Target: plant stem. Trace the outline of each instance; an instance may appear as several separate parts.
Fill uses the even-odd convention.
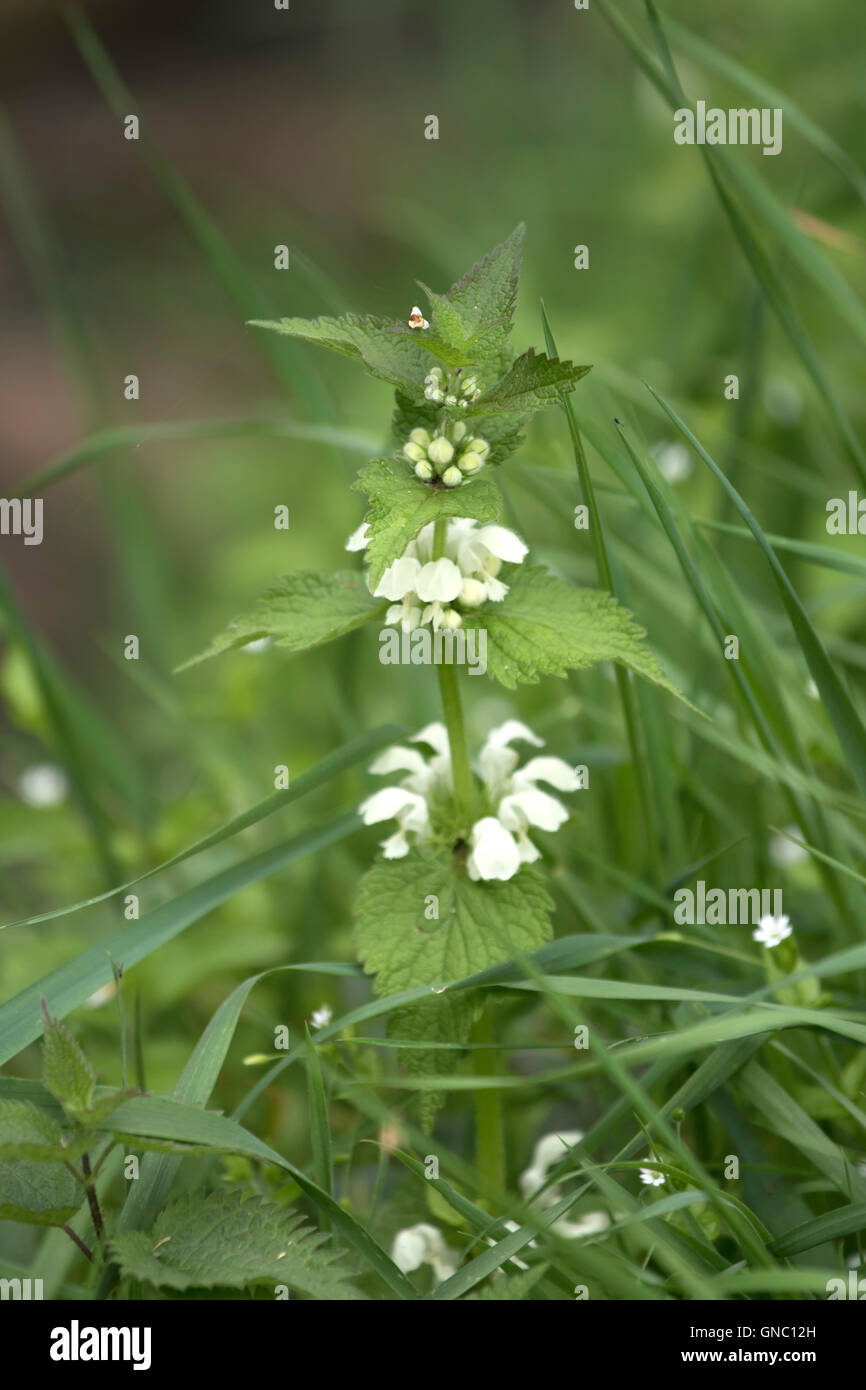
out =
[[[104,1228],[101,1210],[96,1192],[90,1164],[89,1154],[85,1153],[82,1157],[82,1168],[87,1198],[95,1231],[100,1244],[104,1244]]]
[[[485,1185],[499,1192],[506,1191],[505,1144],[504,1118],[501,1092],[494,1089],[480,1088],[474,1092],[474,1101],[476,1121],[476,1161],[482,1179]],[[497,1075],[497,1058],[494,1049],[485,1047],[472,1051],[474,1073],[479,1078]],[[495,1039],[490,1004],[485,1004],[484,1011],[472,1031],[472,1042],[490,1044]]]
[[[67,1224],[63,1224],[62,1229],[82,1252],[89,1261],[93,1262],[93,1255],[91,1251],[88,1247],[72,1228]]]
[[[455,806],[461,819],[462,833],[468,833],[471,821],[475,798],[475,786],[469,758],[456,668],[453,664],[442,661],[437,667],[440,690],[449,741],[452,767]],[[444,555],[447,533],[447,518],[441,517],[435,522],[433,548],[433,560],[440,558]]]

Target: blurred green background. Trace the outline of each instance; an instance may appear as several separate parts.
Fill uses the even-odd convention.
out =
[[[441,291],[524,218],[528,229],[514,344],[541,344],[540,299],[546,303],[561,356],[596,364],[574,399],[589,440],[621,456],[612,417],[626,418],[660,460],[695,516],[731,522],[714,481],[684,454],[640,378],[667,394],[737,484],[769,532],[826,542],[824,501],[857,485],[838,431],[768,305],[727,223],[697,150],[674,145],[671,114],[594,5],[579,13],[568,0],[302,4],[91,2],[86,11],[130,96],[76,42],[60,5],[28,2],[0,9],[3,100],[0,256],[0,494],[105,428],[215,420],[247,423],[106,450],[45,491],[45,542],[0,539],[7,594],[0,664],[0,921],[9,922],[96,894],[168,857],[271,792],[277,763],[296,776],[343,741],[390,719],[412,731],[439,714],[429,672],[380,666],[368,633],[292,661],[278,651],[234,653],[179,677],[171,672],[283,571],[353,564],[342,544],[364,515],[352,474],[387,438],[391,390],[312,347],[262,341],[246,318],[356,310],[403,318],[420,298],[416,278]],[[127,988],[141,998],[148,1088],[169,1089],[202,1027],[233,982],[283,960],[351,959],[350,897],[378,837],[366,831],[243,892],[137,968]],[[667,3],[665,9],[685,90],[721,107],[762,104],[708,60],[690,34],[782,90],[857,163],[865,153],[862,1]],[[513,712],[531,721],[557,754],[599,770],[599,797],[559,838],[561,931],[602,919],[614,930],[634,907],[628,883],[585,872],[587,858],[642,875],[647,851],[618,713],[604,672],[509,695],[483,681],[464,682],[474,735]],[[679,811],[690,862],[748,835],[713,871],[714,883],[762,883],[783,806],[758,774],[675,719]],[[630,602],[671,673],[691,695],[724,691],[668,551],[660,548],[595,446],[589,455]],[[861,190],[786,118],[783,154],[731,153],[764,180],[829,262],[860,293],[866,291],[866,219]],[[595,583],[591,549],[571,523],[579,493],[563,417],[549,411],[504,477],[510,518],[539,558],[577,582]],[[218,1099],[228,1109],[250,1084],[244,1053],[268,1051],[275,1019],[297,1031],[316,1005],[366,998],[365,984],[300,976],[253,994]],[[864,419],[863,352],[831,300],[799,272],[779,239],[764,244],[794,298],[836,394],[857,428]],[[123,922],[121,898],[83,912],[0,935],[0,989],[6,998]],[[789,569],[860,700],[864,663],[863,582],[791,560]],[[361,769],[209,854],[207,872],[355,805],[371,782]],[[714,540],[789,656],[792,685],[808,680],[754,547],[718,534]],[[118,1082],[117,1015],[107,1001],[75,1017],[103,1081]],[[289,1084],[269,1093],[262,1131],[304,1158],[303,1098]],[[267,421],[336,425],[359,437],[355,449],[274,436]],[[142,914],[203,876],[197,859],[140,886]],[[790,901],[820,934],[823,908],[811,869],[786,868]],[[828,728],[818,705],[802,715],[802,735],[831,780]],[[48,654],[60,716],[34,677],[34,649]],[[123,139],[122,113],[140,116],[141,141]],[[65,770],[68,795],[37,774],[43,766]],[[740,375],[740,401],[723,399],[726,374]],[[624,3],[622,12],[645,35],[642,5]],[[140,661],[122,659],[127,634],[140,637]],[[127,374],[140,377],[140,401],[123,400]],[[273,529],[276,505],[290,507],[290,531]],[[290,247],[290,270],[274,269],[276,245]],[[439,141],[423,138],[428,113],[440,118]],[[589,246],[590,269],[573,268],[576,245]],[[35,1050],[15,1067],[36,1071]]]

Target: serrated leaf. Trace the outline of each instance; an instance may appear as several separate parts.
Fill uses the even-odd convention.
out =
[[[423,984],[438,988],[511,958],[515,951],[532,951],[551,937],[550,913],[553,905],[545,886],[544,876],[532,866],[524,866],[514,878],[500,882],[474,882],[464,873],[456,873],[451,852],[436,854],[415,850],[403,859],[378,861],[362,878],[356,903],[356,939],[359,955],[367,971],[376,974],[375,991],[382,996]],[[428,920],[424,913],[431,893],[438,899],[439,920]],[[431,994],[432,1003],[447,996]]]
[[[578,588],[559,580],[540,567],[522,567],[508,574],[509,593],[503,601],[463,615],[463,627],[487,630],[487,673],[511,690],[521,683],[534,683],[549,675],[563,676],[568,669],[581,669],[606,661],[616,661],[679,698],[684,698],[666,677],[657,657],[643,641],[644,631],[634,621],[631,614],[610,595],[600,591]]]
[[[419,344],[418,338],[409,335],[406,325],[393,320],[368,316],[349,315],[339,318],[325,316],[310,320],[299,318],[284,318],[278,321],[251,321],[251,325],[319,344],[362,363],[373,376],[411,390],[422,390],[424,378],[429,370],[429,356]]]
[[[482,523],[495,521],[501,512],[501,496],[493,479],[485,472],[456,488],[435,488],[417,479],[406,465],[393,460],[381,459],[373,461],[362,469],[354,486],[368,495],[371,504],[366,518],[369,528],[366,555],[370,568],[370,584],[374,589],[388,565],[401,554],[424,526],[442,517],[472,518]]]
[[[464,341],[485,330],[484,357],[492,356],[503,346],[508,336],[516,302],[520,259],[525,228],[522,222],[504,242],[488,254],[454,285],[444,297],[449,307],[448,311],[442,309],[438,299],[433,299],[433,322],[442,337],[448,339],[456,335],[455,321],[459,322]]]
[[[346,1300],[364,1297],[347,1280],[336,1251],[321,1249],[329,1237],[304,1225],[301,1216],[255,1196],[245,1198],[235,1191],[183,1197],[164,1208],[151,1233],[127,1230],[113,1237],[111,1252],[125,1274],[159,1288],[178,1290],[221,1287],[241,1288],[266,1279],[285,1285],[318,1300]]]
[[[87,1118],[91,1105],[97,1076],[67,1025],[50,1016],[43,1002],[43,1011],[45,1020],[43,1058],[43,1082],[47,1090],[60,1102],[67,1114],[78,1121]]]
[[[561,404],[562,393],[571,390],[575,383],[592,369],[590,365],[577,365],[550,357],[531,348],[513,362],[506,374],[469,408],[468,414],[472,416],[488,413],[531,413],[552,404]]]
[[[299,571],[281,578],[275,586],[264,593],[249,612],[234,619],[206,650],[182,664],[177,670],[183,670],[221,653],[264,637],[271,637],[276,645],[297,652],[320,645],[349,632],[384,613],[384,604],[372,598],[361,575],[354,571],[339,571],[333,574],[322,574],[310,571]]]
[[[60,1146],[61,1129],[58,1124],[27,1103],[4,1102],[1,1108],[0,1131],[5,1139],[0,1156],[0,1219],[39,1225],[64,1225],[76,1212],[84,1200],[84,1189],[62,1163],[48,1160],[46,1156],[51,1149]],[[17,1147],[19,1155],[29,1150],[34,1158],[13,1157]]]
[[[546,1271],[547,1265],[540,1265],[513,1275],[506,1275],[500,1272],[495,1274],[475,1291],[465,1295],[461,1301],[518,1301],[526,1299],[534,1286]]]

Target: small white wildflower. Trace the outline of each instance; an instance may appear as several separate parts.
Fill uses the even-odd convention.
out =
[[[799,836],[800,832],[798,827],[794,826],[785,827],[785,834],[772,835],[769,846],[769,856],[774,865],[781,868],[788,867],[808,859],[808,852],[798,844],[789,839],[789,835]]]
[[[768,914],[761,917],[758,927],[753,931],[752,936],[754,940],[769,949],[775,948],[793,932],[787,915],[775,916]]]
[[[53,764],[37,764],[24,769],[18,779],[17,788],[20,799],[32,808],[47,809],[63,804],[69,792],[69,782],[62,768]]]
[[[665,1178],[664,1174],[655,1169],[647,1167],[641,1167],[639,1171],[640,1180],[643,1184],[654,1187],[663,1185],[665,1182]]]
[[[313,1011],[311,1021],[313,1028],[317,1030],[324,1028],[331,1022],[333,1016],[332,1010],[328,1004],[323,1004],[317,1009]]]
[[[409,327],[415,329],[429,329],[429,323],[423,316],[422,312],[418,306],[413,306],[408,322]]]
[[[345,545],[345,549],[350,552],[361,551],[365,549],[369,543],[369,523],[364,522],[350,535]]]
[[[403,1273],[411,1273],[425,1263],[432,1267],[435,1286],[443,1282],[455,1272],[459,1263],[460,1256],[448,1246],[438,1228],[426,1223],[420,1223],[399,1231],[392,1244],[391,1259]]]

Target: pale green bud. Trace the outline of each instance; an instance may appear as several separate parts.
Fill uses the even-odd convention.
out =
[[[453,425],[451,429],[451,437],[455,443],[460,442],[465,436],[467,428],[464,422],[458,420]],[[409,437],[413,438],[415,432]]]
[[[470,396],[478,390],[478,381],[476,376],[472,375],[461,382],[460,390],[462,395]]]
[[[490,446],[488,442],[481,437],[473,437],[467,441],[466,449],[477,454],[482,460],[486,458],[490,451]]]
[[[410,442],[420,446],[425,449],[429,445],[431,437],[427,430],[421,427],[413,429],[410,433],[409,438]]]
[[[443,436],[436,436],[431,442],[427,450],[427,454],[430,461],[438,465],[449,465],[454,455],[454,448],[450,441]]]
[[[462,625],[462,618],[460,614],[453,609],[448,609],[443,615],[441,621],[441,626],[448,629],[456,629]]]
[[[429,481],[434,475],[434,471],[432,466],[426,459],[416,463],[414,470],[416,476],[423,481]]]
[[[408,442],[403,447],[403,453],[406,458],[413,463],[418,463],[426,458],[425,450],[418,442]]]
[[[455,465],[447,467],[441,476],[443,484],[448,487],[456,487],[462,482],[463,478],[460,468]]]
[[[448,393],[445,397],[445,404],[452,407],[458,405],[458,399],[456,395]]]
[[[469,474],[473,473],[483,466],[483,459],[476,453],[472,451],[462,453],[458,460],[458,465],[463,472]]]
[[[485,599],[485,590],[482,584],[478,581],[468,577],[464,582],[459,597],[461,603],[469,607],[475,607],[480,605]]]

